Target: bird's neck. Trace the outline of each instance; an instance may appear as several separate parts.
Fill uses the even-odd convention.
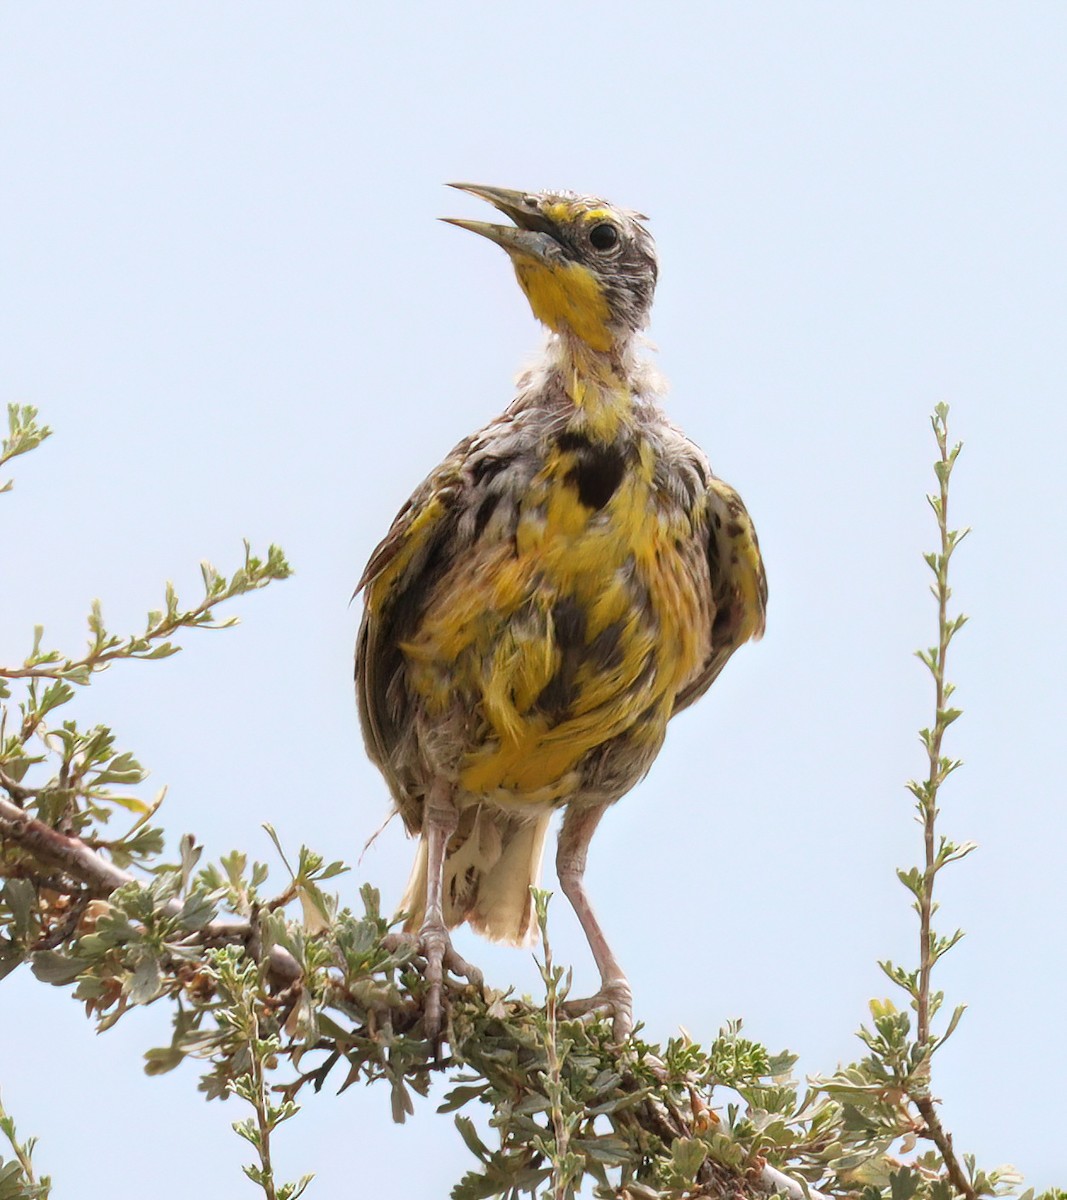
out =
[[[613,344],[610,349],[603,351],[593,349],[580,339],[557,335],[549,349],[552,365],[573,408],[573,413],[568,421],[568,429],[595,441],[612,442],[633,419],[635,380],[638,370],[638,361],[631,342]]]

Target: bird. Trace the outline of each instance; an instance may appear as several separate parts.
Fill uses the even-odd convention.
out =
[[[426,1036],[441,1035],[444,971],[481,985],[481,973],[453,949],[449,930],[464,922],[488,939],[522,946],[537,936],[532,899],[551,818],[563,809],[556,856],[557,877],[584,931],[600,977],[600,989],[588,999],[567,1001],[568,1015],[605,1014],[619,1043],[633,1032],[633,992],[593,910],[584,883],[588,847],[605,811],[645,776],[663,743],[669,720],[707,691],[736,649],[764,632],[768,585],[755,530],[738,492],[713,474],[704,453],[663,413],[660,377],[643,351],[659,266],[646,217],[593,196],[458,183],[450,185],[489,203],[511,223],[441,218],[503,247],[534,315],[548,329],[543,354],[519,377],[513,401],[498,417],[460,441],[409,498],[371,555],[356,591],[365,594],[354,672],[366,752],[383,774],[406,830],[420,841],[402,906],[405,933],[424,962]]]

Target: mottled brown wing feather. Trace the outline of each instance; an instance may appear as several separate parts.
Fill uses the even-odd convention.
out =
[[[707,550],[714,616],[711,634],[711,649],[702,669],[676,696],[673,714],[677,714],[701,697],[710,687],[736,649],[748,640],[760,638],[764,630],[767,599],[767,581],[755,531],[748,513],[736,492],[714,477],[707,495],[709,512]]]
[[[399,512],[386,536],[372,554],[355,593],[367,589],[364,612],[356,645],[355,674],[358,707],[368,755],[382,771],[407,825],[417,828],[417,814],[409,811],[403,785],[394,768],[397,746],[402,733],[411,726],[411,697],[404,681],[404,661],[399,644],[415,625],[429,588],[446,564],[462,498],[462,477],[457,468],[457,458],[467,447],[463,442],[443,465],[421,485]]]

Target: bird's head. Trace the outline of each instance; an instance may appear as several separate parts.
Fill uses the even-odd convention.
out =
[[[640,215],[611,205],[602,200],[566,192],[531,193],[465,183],[451,185],[488,201],[514,222],[512,226],[445,217],[445,221],[485,236],[503,247],[512,259],[516,275],[536,317],[559,334],[575,337],[595,351],[607,352],[624,345],[647,324],[657,277],[657,262],[653,240],[642,224]]]

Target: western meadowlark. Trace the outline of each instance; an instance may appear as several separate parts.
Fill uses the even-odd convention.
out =
[[[383,773],[407,830],[422,837],[402,907],[426,962],[425,1029],[432,1038],[440,1031],[442,970],[480,978],[453,950],[447,930],[465,921],[488,938],[520,945],[534,934],[531,896],[552,811],[565,809],[557,850],[558,878],[585,931],[602,980],[596,996],[569,1004],[570,1012],[610,1011],[619,1041],[632,1029],[631,989],[594,915],[582,883],[589,842],[605,810],[645,775],[663,742],[668,720],[703,694],[740,644],[763,633],[767,587],[755,531],[738,493],[713,475],[702,451],[669,422],[657,402],[656,375],[637,352],[658,276],[654,244],[639,215],[571,192],[530,193],[457,183],[507,216],[514,225],[448,219],[504,247],[535,315],[551,332],[542,361],[519,379],[517,397],[499,417],[459,443],[407,501],[362,574],[365,608],[355,656],[359,710],[368,752]]]

